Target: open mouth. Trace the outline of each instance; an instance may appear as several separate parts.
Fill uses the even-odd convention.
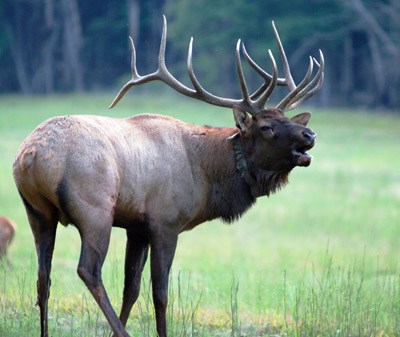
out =
[[[312,160],[312,156],[305,152],[309,150],[314,146],[314,142],[311,143],[311,144],[303,146],[296,148],[292,151],[294,161],[296,166],[302,166],[306,167],[310,165]]]

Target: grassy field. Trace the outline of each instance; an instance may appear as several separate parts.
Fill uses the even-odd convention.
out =
[[[309,126],[318,133],[318,143],[312,151],[314,158],[311,167],[294,169],[286,188],[269,198],[261,198],[254,207],[232,226],[216,221],[204,224],[191,231],[181,235],[173,267],[169,316],[171,336],[377,336],[400,336],[400,239],[400,117],[380,113],[368,114],[359,112],[311,109],[315,112]],[[22,141],[39,123],[52,116],[67,114],[96,114],[125,117],[144,112],[166,114],[194,123],[221,126],[234,125],[231,111],[162,95],[155,100],[148,97],[131,95],[112,110],[106,109],[114,96],[104,95],[27,98],[12,96],[0,97],[0,214],[13,218],[18,225],[16,238],[8,253],[14,268],[0,267],[0,336],[36,336],[40,334],[38,309],[35,305],[36,295],[36,257],[33,240],[23,207],[14,185],[11,168],[14,154]],[[79,235],[75,228],[59,226],[53,263],[49,329],[52,336],[108,336],[110,332],[105,319],[76,273],[80,244]],[[115,228],[103,271],[105,286],[118,313],[122,295],[125,232]],[[146,268],[141,298],[131,314],[128,330],[132,336],[155,336],[149,289],[149,274]]]

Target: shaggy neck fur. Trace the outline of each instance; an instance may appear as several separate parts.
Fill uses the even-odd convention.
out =
[[[238,133],[229,139],[233,141],[233,149],[235,157],[237,171],[240,172],[241,176],[248,185],[250,187],[252,196],[256,198],[260,195],[258,185],[256,180],[253,176],[249,171],[246,156],[243,150],[239,134]]]
[[[232,139],[220,133],[220,139],[214,138],[212,146],[213,156],[210,155],[210,147],[205,145],[203,155],[207,158],[213,157],[219,159],[206,167],[207,175],[210,182],[210,188],[204,218],[208,220],[219,218],[226,222],[230,223],[236,220],[256,202],[256,198],[264,195],[268,196],[283,187],[288,181],[288,175],[291,169],[285,169],[281,171],[268,171],[257,168],[256,164],[250,161],[248,156],[244,154],[247,164],[249,172],[254,178],[258,188],[257,195],[252,194],[252,189],[242,176],[238,170],[236,164],[233,143]],[[231,131],[230,135],[234,134]]]

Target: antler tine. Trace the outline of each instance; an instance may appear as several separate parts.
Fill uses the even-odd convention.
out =
[[[193,37],[191,37],[189,44],[187,62],[188,75],[194,87],[198,97],[194,97],[201,100],[201,97],[207,97],[209,98],[209,102],[212,104],[218,105],[218,99],[214,102],[212,97],[219,98],[214,96],[210,93],[205,90],[201,85],[196,76],[193,69],[192,55],[193,45]],[[231,105],[227,105],[228,108]]]
[[[189,44],[187,62],[187,66],[189,77],[194,87],[197,92],[201,93],[205,92],[204,88],[201,85],[197,79],[194,73],[192,59],[193,41],[193,37],[191,37]]]
[[[122,98],[125,94],[134,84],[134,82],[140,79],[140,76],[137,71],[136,62],[136,51],[132,37],[129,36],[129,38],[131,46],[132,53],[131,58],[131,72],[132,76],[131,80],[126,83],[119,92],[109,107],[109,108],[113,108]]]
[[[235,99],[223,98],[212,94],[207,91],[202,87],[195,74],[193,68],[192,56],[193,44],[193,36],[190,41],[188,51],[187,66],[189,77],[195,89],[194,93],[192,97],[206,102],[216,106],[227,107],[231,108],[235,105],[238,105],[244,108],[245,106],[248,110],[248,105],[244,106],[243,101],[239,99]]]
[[[314,78],[309,82],[307,86],[303,89],[293,98],[288,102],[286,110],[291,110],[298,106],[300,103],[319,92],[322,86],[324,78],[324,59],[323,54],[321,50],[319,50],[320,56],[320,64],[314,57],[313,59],[314,63],[319,67],[318,71]]]
[[[165,55],[165,44],[166,38],[164,35],[166,35],[166,19],[164,15],[163,31],[163,36],[161,40],[160,50],[159,55],[159,68],[154,72],[150,74],[141,77],[138,73],[136,63],[136,49],[132,37],[129,37],[130,40],[132,53],[131,58],[131,78],[121,89],[109,107],[109,108],[113,108],[122,98],[131,87],[157,79],[160,72],[160,64],[163,64],[160,61],[161,55]],[[166,68],[165,65],[164,61],[164,68]]]
[[[131,70],[132,78],[138,78],[140,77],[137,71],[136,62],[136,51],[133,40],[131,36],[129,36],[129,38],[131,46],[132,51],[131,62]]]
[[[296,107],[298,104],[312,96],[319,91],[321,87],[323,82],[324,60],[322,51],[320,50],[320,64],[314,59],[310,57],[310,65],[306,75],[301,83],[297,87],[292,77],[288,61],[282,44],[277,30],[275,26],[274,22],[272,22],[274,33],[278,44],[282,59],[286,82],[288,86],[291,91],[276,107],[285,111],[290,110]],[[315,77],[307,84],[308,81],[312,73],[313,63],[315,63],[319,68],[319,69]]]
[[[259,109],[263,108],[265,104],[271,95],[274,89],[275,89],[278,82],[278,74],[276,62],[270,49],[269,48],[268,53],[272,64],[273,72],[272,77],[270,82],[265,91],[262,92],[259,97],[255,102],[256,107]]]
[[[309,60],[310,62],[308,70],[305,76],[298,86],[297,87],[295,86],[293,90],[275,107],[278,109],[282,109],[280,110],[285,111],[287,109],[288,105],[307,85],[307,83],[312,73],[313,67],[313,60],[310,56]]]
[[[241,62],[240,48],[241,44],[240,38],[237,42],[235,53],[237,72],[240,84],[242,95],[243,93],[243,101],[247,103],[249,107],[252,107],[250,100],[248,89],[245,79]],[[255,111],[248,111],[252,113],[257,112]]]
[[[245,57],[250,66],[261,76],[265,79],[265,83],[251,96],[257,97],[256,92],[261,91],[261,88],[264,87],[264,91],[266,86],[268,86],[271,81],[273,77],[273,76],[268,73],[257,64],[251,57],[248,53],[245,47],[244,43],[242,43],[242,48],[243,54]],[[277,78],[277,85],[280,86],[286,86],[286,79],[284,78]]]
[[[291,110],[295,108],[301,103],[309,98],[319,92],[322,86],[324,78],[324,74],[322,74],[316,86],[312,89],[300,99],[291,104],[286,110],[287,111]]]
[[[296,87],[295,83],[292,77],[289,64],[282,44],[277,30],[275,26],[274,20],[273,22],[272,20],[272,25],[273,29],[277,42],[281,55],[282,59],[285,77],[285,82],[291,91],[295,89]]]
[[[172,88],[185,95],[193,98],[196,93],[194,90],[187,87],[178,81],[168,70],[165,63],[166,40],[167,34],[167,21],[165,16],[163,16],[163,28],[160,46],[158,61],[158,69],[154,72],[147,75],[141,76],[138,74],[136,64],[136,52],[133,40],[130,37],[132,52],[131,65],[131,69],[132,77],[122,88],[117,95],[112,103],[108,108],[113,108],[121,99],[131,87],[155,80],[160,80],[172,87]]]
[[[159,52],[158,63],[158,68],[156,72],[156,79],[160,80],[170,86],[177,91],[187,96],[196,98],[196,91],[184,85],[175,78],[169,71],[166,66],[165,57],[166,48],[167,32],[167,20],[164,14],[163,16],[163,28]]]
[[[165,15],[163,15],[163,28],[161,38],[160,46],[159,50],[158,63],[158,69],[159,71],[163,70],[167,71],[165,60],[166,45],[167,33],[167,21]]]

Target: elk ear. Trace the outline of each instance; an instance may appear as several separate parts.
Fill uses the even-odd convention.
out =
[[[291,118],[291,121],[298,124],[305,126],[307,125],[310,119],[312,114],[309,112],[306,112],[299,114]]]
[[[233,112],[236,125],[242,132],[248,132],[253,122],[253,121],[249,114],[238,106],[233,106]]]

